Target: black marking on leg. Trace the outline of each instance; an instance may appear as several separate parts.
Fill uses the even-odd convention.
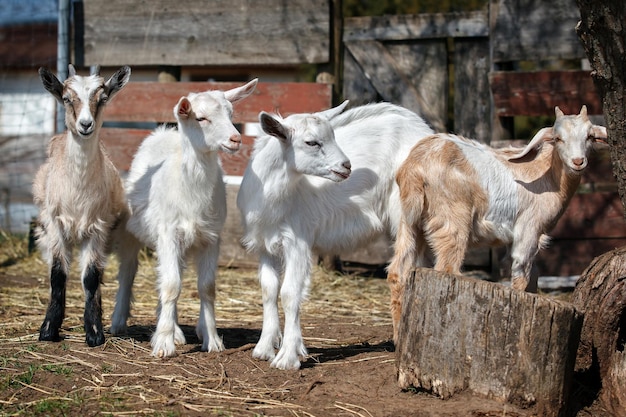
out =
[[[44,321],[40,329],[39,341],[57,341],[60,339],[59,334],[59,330],[63,322],[64,316],[66,293],[66,287],[67,275],[64,269],[60,258],[54,257],[50,275],[51,296]]]
[[[98,267],[95,263],[91,263],[87,269],[83,282],[85,293],[84,325],[86,334],[86,343],[91,347],[102,345],[105,340],[103,329],[100,285],[103,274],[103,269]]]

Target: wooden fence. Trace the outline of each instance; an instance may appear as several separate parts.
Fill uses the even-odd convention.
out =
[[[362,103],[381,100],[399,103],[421,114],[438,130],[448,130],[497,146],[508,144],[510,139],[530,139],[516,136],[515,125],[517,116],[546,116],[552,122],[556,105],[567,113],[578,113],[582,105],[586,104],[591,115],[602,115],[602,107],[588,70],[584,70],[584,53],[574,29],[580,17],[575,0],[554,0],[549,2],[530,0],[491,0],[486,10],[464,13],[349,18],[344,20],[344,97]],[[611,168],[608,152],[600,150],[594,155],[577,194],[552,234],[553,240],[551,247],[540,253],[536,263],[541,275],[579,275],[593,258],[609,250],[626,244],[626,223]],[[497,272],[499,253],[480,252],[467,263]],[[390,255],[388,251],[381,254],[379,262]]]

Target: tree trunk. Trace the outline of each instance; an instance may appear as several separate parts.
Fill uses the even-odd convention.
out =
[[[626,140],[626,104],[625,99],[626,77],[626,2],[611,0],[576,0],[582,16],[576,29],[592,67],[592,77],[602,99],[604,116],[608,131],[608,138],[614,174],[617,180],[619,193],[623,206],[626,207]]]
[[[404,388],[411,386],[428,391],[445,399],[463,390],[504,402],[509,402],[525,408],[534,407],[539,416],[567,416],[568,400],[574,369],[574,363],[583,317],[572,305],[534,294],[514,290],[501,285],[460,276],[451,275],[420,267],[407,277],[396,349],[396,358],[399,385]]]
[[[609,409],[616,416],[626,416],[626,353],[625,349],[626,337],[626,246],[605,254],[595,259],[579,278],[572,299],[572,304],[585,315],[576,360],[577,377],[583,385],[597,389],[601,386],[600,399],[605,408]]]

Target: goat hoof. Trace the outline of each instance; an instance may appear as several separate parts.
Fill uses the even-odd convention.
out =
[[[58,330],[54,331],[46,330],[48,331],[41,330],[40,333],[39,337],[39,341],[50,341],[55,342],[60,341],[60,336]]]
[[[89,347],[93,347],[102,345],[105,341],[105,338],[103,333],[97,333],[90,335],[86,335],[86,342]]]

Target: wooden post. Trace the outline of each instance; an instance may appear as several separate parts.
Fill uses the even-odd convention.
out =
[[[440,273],[430,269],[420,269],[407,278],[402,308],[403,312],[396,349],[399,385],[404,388],[411,386],[428,391],[445,399],[464,389],[476,394],[525,407],[535,407],[540,416],[561,416],[565,415],[574,368],[574,361],[583,317],[572,305],[533,294],[516,291],[504,286],[474,279]]]

